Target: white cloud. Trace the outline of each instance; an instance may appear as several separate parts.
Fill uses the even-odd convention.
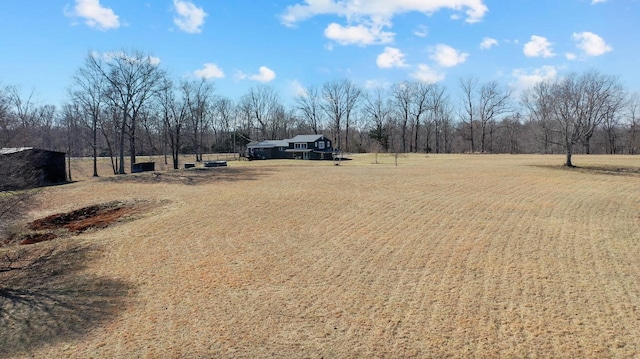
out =
[[[487,37],[484,37],[480,45],[480,48],[483,49],[489,49],[494,46],[496,46],[498,45],[498,41],[495,39]]]
[[[386,47],[383,53],[379,54],[376,61],[378,67],[381,68],[405,67],[407,66],[404,60],[405,55],[397,48],[390,47]]]
[[[200,33],[204,24],[204,19],[207,15],[203,8],[199,8],[194,4],[192,2],[180,0],[173,0],[174,9],[178,15],[174,19],[174,24],[176,24],[180,30],[189,33]]]
[[[565,56],[567,60],[572,61],[577,59],[577,56],[573,53],[566,53]]]
[[[304,0],[304,3],[288,6],[281,18],[283,24],[290,26],[318,15],[332,14],[344,17],[350,20],[356,20],[365,18],[374,19],[384,19],[388,21],[396,15],[411,12],[420,12],[429,15],[443,9],[448,9],[466,13],[466,22],[472,23],[481,21],[488,9],[482,0],[396,0],[392,1],[386,0],[369,0],[365,1],[359,0]]]
[[[154,66],[158,66],[159,65],[161,61],[159,57],[149,56],[149,58],[148,59],[150,64]]]
[[[376,79],[372,79],[370,80],[366,80],[364,83],[363,87],[368,90],[375,89],[385,89],[390,87],[391,85],[392,84],[385,80]]]
[[[104,61],[109,62],[118,61],[123,60],[132,63],[148,63],[153,66],[158,66],[162,60],[158,57],[152,56],[145,56],[140,53],[136,53],[130,54],[124,51],[111,51],[102,53],[93,51],[92,56],[103,59]]]
[[[603,3],[607,2],[607,0],[592,0],[591,4],[593,5],[594,4]]]
[[[223,78],[225,77],[223,70],[219,68],[216,64],[212,63],[205,63],[203,68],[193,72],[196,77],[208,79]]]
[[[336,23],[332,23],[325,29],[324,33],[326,37],[342,45],[358,45],[362,46],[374,44],[382,44],[392,42],[395,35],[394,33],[382,31],[382,27],[380,26],[368,27],[364,25],[348,26],[343,26]]]
[[[236,71],[236,78],[240,80],[247,79],[264,83],[270,82],[276,78],[276,75],[274,71],[265,66],[261,66],[259,69],[259,73],[252,75],[248,75],[241,71]]]
[[[293,81],[289,81],[289,85],[294,96],[305,96],[307,95],[307,91],[305,87],[297,80],[291,80]]]
[[[415,36],[423,38],[428,36],[428,29],[427,27],[423,25],[419,25],[414,31],[413,33]]]
[[[526,57],[543,57],[545,58],[555,56],[552,49],[552,43],[549,42],[547,38],[541,36],[533,35],[528,43],[525,44],[523,51]]]
[[[515,83],[511,85],[515,88],[517,92],[521,92],[532,87],[538,83],[545,80],[550,79],[556,78],[557,74],[557,69],[553,66],[544,66],[540,68],[534,69],[531,73],[521,69],[517,69],[513,71],[512,75],[515,79]]]
[[[452,67],[460,64],[465,62],[468,57],[468,53],[463,53],[458,50],[451,47],[447,45],[439,44],[432,50],[430,58],[438,63],[441,67]]]
[[[573,33],[572,39],[577,42],[577,47],[581,49],[588,56],[599,56],[604,54],[613,50],[611,46],[607,45],[603,38],[593,33],[589,32],[582,32],[580,33]]]
[[[120,27],[119,17],[114,12],[112,9],[104,7],[100,4],[99,0],[75,0],[75,6],[71,12],[65,11],[67,16],[84,18],[87,25],[102,30],[114,29]]]
[[[444,80],[445,76],[444,73],[438,71],[432,68],[425,64],[419,64],[417,70],[410,75],[417,80],[429,84],[433,84],[438,82]]]

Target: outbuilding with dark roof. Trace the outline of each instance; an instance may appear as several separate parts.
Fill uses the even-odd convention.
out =
[[[65,153],[61,152],[38,149],[27,147],[20,148],[4,148],[0,149],[0,190],[9,190],[24,189],[67,182],[66,173]]]

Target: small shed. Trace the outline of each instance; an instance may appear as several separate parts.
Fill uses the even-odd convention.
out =
[[[63,152],[52,151],[27,147],[20,148],[4,148],[0,149],[0,190],[14,190],[31,188],[66,182],[66,164],[65,160],[66,154]]]
[[[151,171],[155,171],[155,162],[137,162],[131,165],[131,172],[134,173],[146,172]]]

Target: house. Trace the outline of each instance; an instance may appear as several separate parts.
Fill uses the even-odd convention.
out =
[[[24,147],[22,148],[4,148],[0,149],[0,190],[11,190],[31,188],[60,183],[67,182],[66,173],[65,153],[32,148],[30,147]]]
[[[279,159],[290,158],[285,151],[289,148],[289,143],[285,140],[280,141],[276,140],[267,140],[265,141],[248,143],[247,148],[247,152],[246,157],[251,160],[256,159]]]
[[[333,149],[331,141],[323,135],[298,135],[291,139],[279,140],[270,140],[250,143],[247,147],[247,159],[293,159],[316,160],[329,160],[333,159]]]

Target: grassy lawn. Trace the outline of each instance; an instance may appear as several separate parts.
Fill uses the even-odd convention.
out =
[[[145,202],[144,211],[106,228],[26,246],[0,248],[0,257],[20,257],[25,268],[0,274],[0,279],[21,274],[7,286],[32,293],[21,303],[20,293],[0,298],[0,356],[55,357],[314,358],[397,357],[638,357],[640,346],[640,156],[575,156],[576,170],[562,167],[564,156],[520,155],[400,155],[396,166],[392,155],[363,154],[341,163],[282,160],[229,163],[229,167],[197,171],[184,170],[110,177],[108,163],[101,163],[101,178],[91,178],[91,163],[86,160],[73,162],[74,183],[43,189],[28,221],[112,200]],[[32,265],[32,259],[43,255],[48,259]]]

